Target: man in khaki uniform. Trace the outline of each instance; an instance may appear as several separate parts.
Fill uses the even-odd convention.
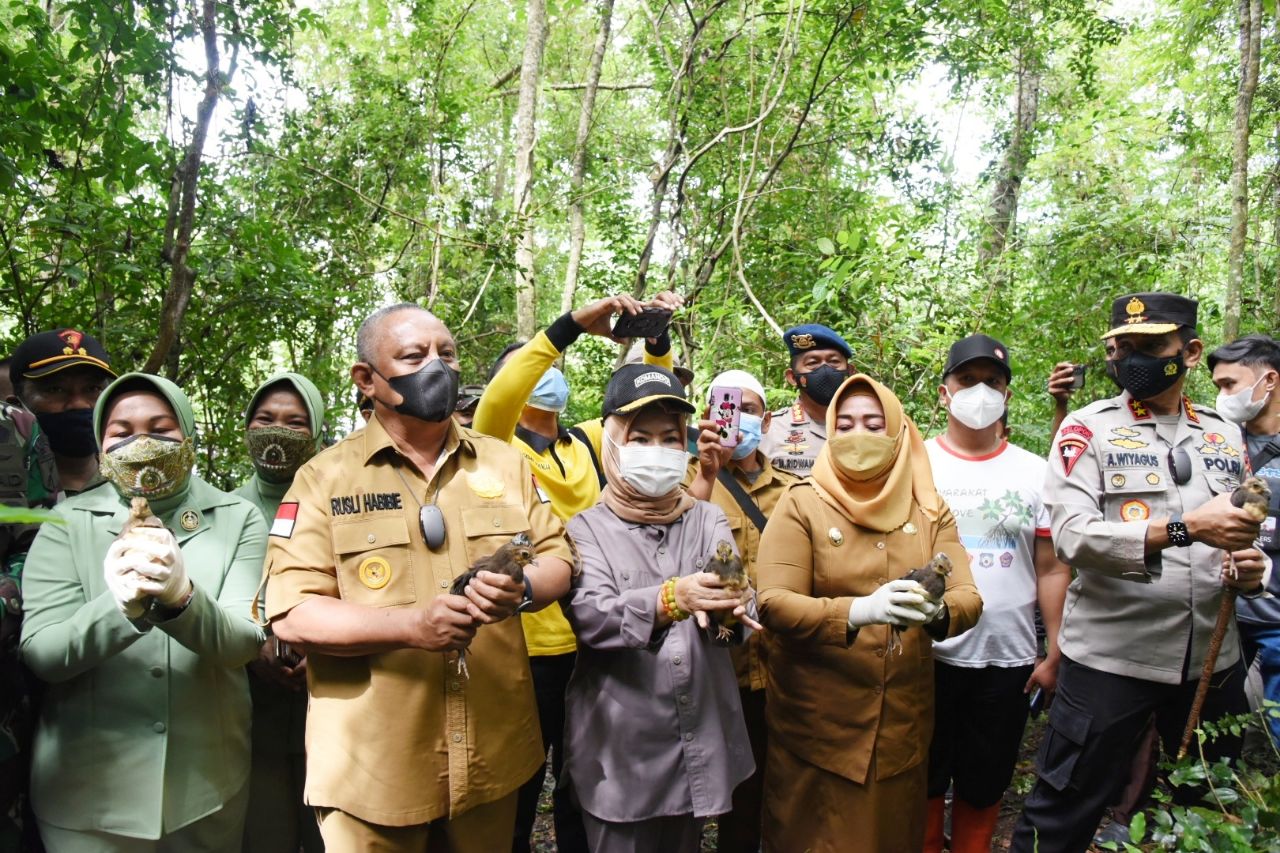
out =
[[[1138,741],[1153,713],[1167,752],[1176,752],[1197,685],[1226,582],[1247,596],[1262,593],[1263,557],[1253,546],[1260,525],[1229,500],[1245,471],[1239,430],[1210,409],[1195,406],[1182,394],[1187,372],[1199,362],[1204,346],[1195,334],[1197,302],[1171,293],[1140,293],[1121,297],[1113,304],[1111,330],[1104,336],[1108,372],[1124,390],[1120,396],[1095,402],[1066,418],[1055,439],[1043,490],[1058,556],[1078,571],[1068,590],[1060,639],[1061,659],[1057,693],[1037,762],[1039,778],[1025,805],[1010,848],[1020,853],[1086,850],[1105,806],[1114,800]],[[1202,714],[1208,722],[1246,709],[1235,622],[1230,623]],[[1240,739],[1223,736],[1204,745],[1208,759],[1239,755]],[[1197,802],[1200,795],[1184,786],[1174,790],[1175,800]],[[1229,556],[1236,576],[1225,574]]]
[[[774,412],[759,447],[775,469],[801,476],[809,476],[816,457],[827,439],[825,423],[827,408],[834,394],[851,372],[849,361],[853,353],[846,341],[832,329],[818,324],[807,324],[790,328],[782,335],[792,360],[785,376],[788,384],[797,389],[797,398],[791,406]]]
[[[514,613],[548,604],[568,592],[572,547],[521,455],[507,444],[458,427],[450,416],[457,399],[457,356],[452,334],[436,317],[414,305],[396,305],[373,314],[360,328],[353,380],[376,405],[368,425],[310,461],[299,471],[273,522],[268,553],[267,614],[277,637],[307,653],[309,664],[307,803],[316,807],[327,850],[493,851],[510,845],[518,786],[544,761],[523,633]],[[502,574],[481,571],[460,597],[448,593],[454,578],[522,533],[528,536],[536,556],[523,585]],[[467,675],[456,653],[467,650]]]
[[[707,388],[740,388],[742,395],[738,444],[732,448],[721,447],[713,422],[704,420],[699,445],[699,460],[691,465],[686,482],[693,497],[714,502],[725,513],[751,586],[757,587],[756,560],[764,524],[789,486],[800,481],[796,476],[777,470],[758,448],[763,432],[767,431],[772,415],[765,409],[765,393],[760,381],[744,370],[728,370],[715,377]],[[722,853],[759,850],[762,791],[767,739],[765,715],[766,646],[762,632],[751,632],[744,644],[729,647],[738,683],[743,712],[756,769],[751,777],[738,785],[733,792],[732,811],[718,818],[718,850]],[[737,485],[733,492],[725,482],[727,476]],[[703,418],[712,417],[709,404]]]

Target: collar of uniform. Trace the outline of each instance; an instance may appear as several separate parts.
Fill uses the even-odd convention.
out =
[[[69,505],[71,509],[86,511],[96,515],[111,515],[107,528],[110,533],[118,535],[129,515],[129,502],[121,498],[112,486],[105,483],[83,493],[73,499],[75,503]],[[187,509],[195,509],[202,512],[224,506],[231,505],[243,499],[217,489],[193,473],[187,498],[169,515],[174,517]],[[176,530],[180,541],[188,534]]]
[[[1136,423],[1155,423],[1156,415],[1147,405],[1133,397],[1128,390],[1124,390],[1118,399],[1121,407],[1128,410],[1132,419]],[[1180,427],[1187,426],[1197,429],[1203,430],[1199,414],[1188,396],[1183,395],[1178,413],[1180,420]]]
[[[761,464],[760,474],[752,483],[736,465],[732,470],[733,475],[736,481],[745,488],[748,493],[753,493],[769,484],[774,478],[774,469],[768,459],[761,451],[757,450],[752,452]]]
[[[375,412],[362,431],[364,439],[364,461],[366,465],[380,452],[390,448],[398,455],[403,455],[393,439],[386,431]],[[443,457],[447,458],[460,448],[474,457],[475,451],[473,441],[467,430],[459,428],[456,421],[450,417],[447,426]]]

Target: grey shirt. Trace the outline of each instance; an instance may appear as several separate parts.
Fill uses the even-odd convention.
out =
[[[700,572],[720,541],[734,542],[723,512],[713,504],[701,501],[669,525],[644,525],[623,521],[601,502],[576,516],[567,524],[583,567],[562,607],[578,639],[579,651],[566,696],[566,768],[585,811],[603,821],[626,822],[678,815],[712,816],[730,811],[732,790],[754,770],[729,648],[714,645],[691,617],[654,633],[658,591],[664,579]],[[740,642],[747,629],[739,624],[736,637]]]
[[[1189,547],[1170,547],[1148,556],[1143,552],[1148,521],[1186,512],[1239,485],[1245,467],[1239,429],[1209,409],[1185,403],[1171,443],[1161,437],[1151,411],[1127,394],[1096,402],[1067,418],[1054,440],[1043,495],[1051,514],[1052,535],[1059,557],[1078,571],[1067,592],[1060,645],[1065,656],[1101,671],[1173,685],[1197,676],[1205,656],[1222,595],[1222,551],[1197,541]],[[1216,666],[1219,671],[1234,665],[1239,657],[1239,645],[1233,621]],[[1187,453],[1191,476],[1185,484],[1175,483],[1169,459],[1174,451]]]
[[[1264,549],[1274,563],[1280,564],[1280,539],[1276,532],[1277,517],[1280,513],[1280,455],[1263,458],[1268,455],[1265,448],[1274,440],[1280,442],[1280,436],[1246,434],[1247,445],[1251,460],[1262,459],[1264,464],[1259,468],[1255,466],[1252,473],[1266,480],[1272,493],[1268,517],[1263,525],[1263,535],[1259,543],[1265,543]],[[1268,589],[1273,597],[1248,599],[1241,597],[1237,599],[1237,616],[1240,621],[1268,625],[1280,625],[1280,571],[1273,570]]]

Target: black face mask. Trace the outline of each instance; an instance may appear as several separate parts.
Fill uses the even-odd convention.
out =
[[[41,429],[47,437],[50,447],[56,454],[71,457],[86,457],[97,453],[97,443],[93,428],[93,409],[72,409],[59,412],[36,413],[36,418]]]
[[[459,373],[438,358],[427,362],[418,372],[389,378],[382,374],[370,365],[372,370],[387,381],[388,385],[404,399],[401,403],[391,408],[402,414],[429,422],[437,423],[447,420],[455,410],[459,391]]]
[[[836,392],[848,377],[848,371],[836,368],[830,365],[825,364],[815,369],[804,373],[795,374],[800,388],[808,397],[820,405],[825,406],[829,405]]]
[[[1131,353],[1123,358],[1114,360],[1114,370],[1117,383],[1137,400],[1145,401],[1157,396],[1172,387],[1186,371],[1182,350],[1169,357],[1157,357],[1137,352]]]

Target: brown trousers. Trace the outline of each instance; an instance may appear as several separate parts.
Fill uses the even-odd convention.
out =
[[[864,786],[805,762],[770,738],[764,779],[763,848],[766,853],[793,853],[798,850],[813,853],[918,853],[922,848],[925,828],[927,768],[925,762],[887,779],[876,782],[874,758]]]
[[[385,826],[367,822],[339,810],[327,808],[317,808],[321,832],[327,853],[493,853],[510,849],[514,826],[517,794],[513,791],[501,799],[478,806],[453,819],[441,819],[429,823],[406,826]]]

